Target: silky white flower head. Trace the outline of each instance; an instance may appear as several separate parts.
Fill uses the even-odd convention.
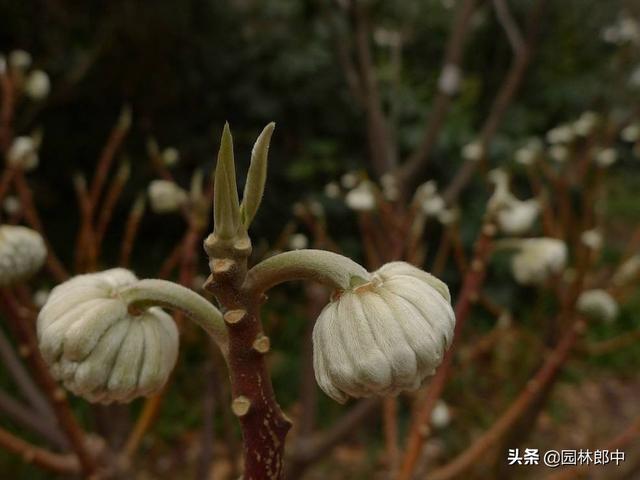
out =
[[[38,142],[31,136],[19,136],[14,139],[7,154],[7,158],[9,165],[22,168],[23,170],[28,171],[35,169],[38,165],[39,161],[38,150]]]
[[[531,199],[523,201],[516,198],[509,190],[509,177],[507,173],[500,169],[495,169],[489,173],[489,178],[495,185],[494,192],[488,203],[487,209],[491,214],[495,215],[496,222],[501,231],[509,235],[520,235],[531,229],[539,214],[540,210],[540,205],[538,199]]]
[[[601,232],[597,229],[593,229],[585,231],[581,234],[581,241],[584,245],[593,250],[598,250],[602,247],[603,243],[603,238]]]
[[[166,382],[176,362],[179,344],[177,328],[171,316],[157,307],[151,307],[135,315],[129,312],[127,303],[118,295],[120,290],[138,281],[136,276],[128,270],[117,268],[97,273],[76,276],[53,289],[47,302],[39,313],[37,324],[39,346],[44,359],[50,367],[52,375],[74,393],[92,402],[109,403],[114,402],[127,402],[137,397],[150,395],[158,391]]]
[[[337,182],[331,182],[327,184],[326,184],[324,188],[324,192],[327,197],[330,198],[334,199],[339,198],[341,194],[341,190],[340,187]]]
[[[570,153],[569,149],[563,145],[552,145],[549,150],[549,154],[552,159],[558,163],[562,163],[566,162],[569,157]]]
[[[635,254],[623,262],[617,269],[612,278],[613,283],[618,286],[629,284],[637,278],[640,273],[640,254]]]
[[[598,151],[595,156],[595,161],[598,166],[602,168],[608,167],[615,163],[617,159],[617,151],[613,148],[605,148]]]
[[[298,234],[291,235],[289,239],[289,245],[290,249],[294,250],[303,249],[307,248],[309,243],[307,236],[301,233],[296,233]]]
[[[324,309],[318,318],[313,333],[315,379],[328,396],[341,403],[349,396],[357,398],[378,395],[389,395],[418,388],[424,378],[435,372],[453,338],[455,319],[447,286],[437,278],[404,262],[391,262],[373,273],[368,283],[339,293]]]
[[[437,429],[441,429],[446,427],[450,424],[451,416],[449,408],[447,404],[442,400],[438,400],[432,412],[431,417],[431,425]]]
[[[565,124],[554,127],[548,131],[546,135],[547,141],[551,144],[564,144],[572,142],[575,136],[574,130],[571,125]]]
[[[0,285],[10,285],[19,281],[27,279],[37,272],[42,266],[46,258],[47,252],[45,244],[41,236],[38,232],[22,226],[8,225],[2,225],[0,228]]]
[[[32,62],[32,55],[24,50],[19,49],[11,52],[8,60],[9,66],[13,69],[21,71],[26,71],[31,66]]]
[[[50,81],[48,74],[41,70],[34,70],[27,76],[24,86],[24,90],[26,95],[33,100],[40,101],[46,98],[49,94],[51,88]]]
[[[580,117],[574,122],[573,127],[575,133],[579,136],[585,137],[592,133],[597,126],[599,122],[599,115],[591,111],[587,111],[582,113]]]
[[[370,211],[374,209],[376,205],[376,202],[372,184],[368,181],[362,181],[357,187],[347,193],[345,200],[348,207],[356,211]]]
[[[169,167],[175,166],[179,162],[180,158],[180,153],[176,148],[172,147],[167,147],[161,152],[161,157],[163,164]]]
[[[578,298],[576,303],[576,307],[579,312],[591,319],[607,322],[614,321],[618,314],[618,304],[608,292],[602,289],[593,289],[582,292]]]
[[[632,143],[637,142],[640,138],[640,124],[634,123],[627,126],[622,130],[620,135],[622,140],[626,142]]]
[[[463,147],[462,152],[462,156],[465,160],[474,162],[481,160],[484,154],[484,149],[482,145],[479,141],[474,141],[467,144]]]
[[[515,153],[515,159],[516,163],[526,166],[534,164],[539,157],[542,151],[542,143],[538,138],[533,138],[528,141],[525,145],[518,149]]]
[[[512,271],[517,282],[524,285],[538,285],[542,283],[552,274],[559,274],[564,270],[567,260],[567,248],[565,243],[560,240],[551,238],[531,238],[517,241],[519,252],[514,255],[511,263]]]
[[[156,213],[171,213],[177,211],[186,202],[188,197],[187,192],[172,181],[162,180],[154,180],[149,184],[148,193],[152,210]]]

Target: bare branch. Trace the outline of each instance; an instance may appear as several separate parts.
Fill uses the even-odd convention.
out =
[[[510,12],[506,0],[492,0],[493,6],[498,20],[505,31],[515,55],[521,55],[525,48],[523,37],[518,26]]]

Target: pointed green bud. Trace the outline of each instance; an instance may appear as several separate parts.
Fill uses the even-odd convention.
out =
[[[214,232],[218,237],[227,239],[232,238],[237,234],[240,223],[240,212],[236,181],[233,148],[233,142],[228,123],[225,123],[216,168],[214,182]]]
[[[270,122],[263,130],[256,141],[252,151],[251,161],[245,186],[241,208],[242,219],[244,227],[248,228],[251,222],[256,214],[262,200],[267,174],[267,163],[270,140],[276,123]]]

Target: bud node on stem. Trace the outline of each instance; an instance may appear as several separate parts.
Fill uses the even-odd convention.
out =
[[[253,349],[262,354],[267,353],[270,349],[270,339],[266,335],[260,334],[254,341],[252,345]]]
[[[225,274],[230,272],[234,267],[236,262],[232,259],[226,258],[221,259],[216,259],[212,260],[211,265],[211,271],[215,274]]]
[[[232,402],[231,408],[233,413],[238,417],[242,417],[246,415],[249,411],[251,406],[251,401],[247,397],[243,396],[237,396]]]
[[[246,310],[240,309],[232,310],[228,311],[224,314],[224,318],[225,322],[232,325],[240,322],[247,314]]]

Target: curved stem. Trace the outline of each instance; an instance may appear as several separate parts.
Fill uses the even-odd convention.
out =
[[[369,282],[371,276],[365,268],[348,258],[332,252],[322,250],[304,249],[278,254],[263,261],[254,267],[247,273],[246,286],[248,290],[258,293],[264,292],[276,285],[286,281],[297,280],[313,280],[333,288],[344,290]]]
[[[130,309],[143,309],[153,306],[157,306],[182,311],[192,319],[214,339],[226,357],[228,341],[228,336],[222,316],[219,310],[203,297],[187,288],[169,281],[156,279],[144,279],[119,291],[119,295],[128,303]]]

